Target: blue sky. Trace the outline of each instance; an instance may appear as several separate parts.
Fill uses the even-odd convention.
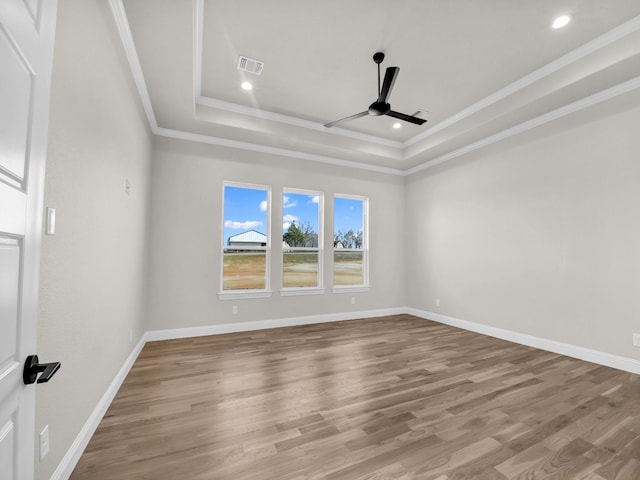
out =
[[[267,191],[255,189],[230,186],[226,185],[224,195],[224,243],[226,244],[229,237],[243,232],[249,230],[255,230],[262,233],[267,233]]]
[[[230,236],[238,234],[248,230],[255,230],[262,233],[267,233],[267,192],[263,190],[230,186],[226,185],[225,189],[224,214],[224,240],[225,244]],[[314,230],[318,229],[318,195],[286,192],[283,195],[282,229],[284,234],[293,220],[300,225],[310,223]],[[356,233],[362,229],[363,211],[362,213],[363,202],[359,200],[340,198],[335,198],[334,211],[335,233],[339,230],[345,232],[352,228]],[[325,226],[330,228],[330,224]]]
[[[282,225],[283,233],[287,231],[291,223],[295,221],[297,225],[302,226],[308,223],[313,228],[314,232],[318,233],[318,223],[319,195],[313,195],[287,192],[283,194],[283,212]]]
[[[362,230],[363,224],[363,201],[361,200],[342,198],[339,197],[334,199],[334,233],[336,233],[340,230],[345,233],[350,229],[357,233]]]

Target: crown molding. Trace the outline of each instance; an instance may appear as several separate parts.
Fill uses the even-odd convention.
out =
[[[273,155],[310,161],[319,162],[326,164],[358,169],[391,175],[402,176],[406,175],[406,171],[383,166],[371,165],[353,161],[331,157],[264,145],[199,134],[160,127],[158,127],[154,133],[159,136],[176,139],[190,141],[212,145],[238,149]]]
[[[418,172],[435,166],[510,137],[516,135],[600,103],[640,88],[640,76],[632,79],[549,112],[489,136],[414,167],[405,171],[405,175],[411,175]]]
[[[401,142],[395,141],[376,136],[353,131],[336,127],[329,129],[320,123],[256,108],[233,103],[200,95],[195,98],[195,104],[228,111],[254,117],[278,122],[294,126],[331,134],[339,135],[382,145],[394,148],[401,151],[405,145]]]
[[[258,108],[250,107],[202,95],[202,75],[204,12],[204,0],[194,0],[194,91],[195,104],[241,114],[260,119],[264,119],[334,135],[338,135],[394,148],[401,151],[405,146],[403,142],[396,141],[373,135],[361,133],[341,128],[326,128],[323,124],[292,116],[278,113]]]
[[[130,67],[134,82],[137,88],[144,111],[151,129],[154,134],[158,127],[158,125],[142,69],[132,36],[129,23],[123,3],[123,0],[109,0],[109,4],[111,8],[114,18],[125,52]]]
[[[431,136],[488,107],[507,97],[584,58],[640,29],[640,15],[639,15],[575,49],[538,69],[530,73],[488,96],[427,129],[423,132],[409,139],[404,144],[405,148]]]
[[[584,109],[633,90],[640,88],[640,76],[622,83],[459,148],[408,169],[400,169],[380,166],[299,151],[187,132],[160,127],[157,122],[122,0],[109,0],[110,5],[140,99],[152,132],[160,136],[299,159],[399,176],[408,176],[454,159],[497,142]],[[404,149],[480,111],[575,62],[611,44],[640,29],[640,15],[635,17],[538,69],[438,123],[403,143],[339,128],[327,129],[320,123],[201,96],[202,56],[202,39],[204,0],[194,0],[194,105],[201,105],[279,122],[326,133],[335,134],[399,149],[403,152],[402,160],[407,160]]]

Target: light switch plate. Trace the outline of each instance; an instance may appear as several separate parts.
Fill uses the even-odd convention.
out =
[[[54,235],[56,226],[56,212],[55,208],[47,207],[46,212],[46,230],[45,230],[47,235]]]

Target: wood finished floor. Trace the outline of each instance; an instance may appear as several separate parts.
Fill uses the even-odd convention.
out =
[[[389,317],[148,343],[144,348],[80,460],[70,479],[147,479],[320,480],[393,479],[472,480],[538,479],[640,480],[640,376],[403,315]]]

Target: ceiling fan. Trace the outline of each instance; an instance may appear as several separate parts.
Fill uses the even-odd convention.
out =
[[[376,116],[386,115],[415,124],[422,125],[427,121],[418,117],[397,112],[391,109],[388,99],[399,72],[399,67],[387,67],[382,87],[380,89],[380,66],[385,56],[383,52],[376,52],[373,56],[374,61],[378,67],[378,98],[368,108],[367,110],[323,125],[328,128],[342,122],[359,118],[369,115]]]

